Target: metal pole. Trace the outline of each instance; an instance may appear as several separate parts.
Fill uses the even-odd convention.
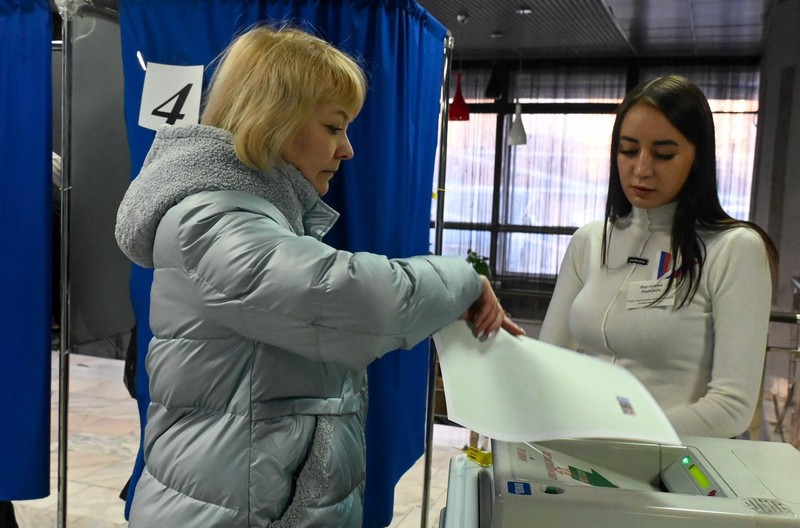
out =
[[[443,243],[443,226],[446,170],[449,94],[452,54],[454,43],[452,35],[448,32],[445,42],[444,50],[443,79],[440,101],[441,110],[440,115],[440,133],[438,174],[434,253],[441,256]],[[429,356],[427,390],[426,423],[426,430],[423,493],[421,513],[421,528],[427,528],[430,498],[430,481],[432,457],[432,444],[434,421],[435,387],[436,352],[433,340],[429,338]]]
[[[71,172],[71,111],[72,89],[72,14],[69,2],[58,2],[58,8],[62,21],[62,52],[61,75],[62,87],[61,98],[61,146],[62,168],[60,228],[60,309],[59,385],[58,426],[58,479],[57,528],[65,528],[67,524],[67,465],[68,431],[69,367],[71,345],[70,340],[70,318],[69,235]]]
[[[442,255],[443,243],[443,227],[446,172],[447,141],[448,131],[449,96],[449,87],[451,75],[452,61],[452,53],[454,45],[454,39],[449,33],[446,38],[444,68],[442,91],[442,115],[441,120],[439,165],[437,191],[437,208],[435,226],[435,234],[434,253],[438,255]]]

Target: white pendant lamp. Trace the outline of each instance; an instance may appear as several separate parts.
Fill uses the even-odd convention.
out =
[[[515,112],[512,125],[508,137],[508,144],[513,146],[518,145],[523,145],[527,144],[527,135],[522,122],[521,113],[521,106],[518,102],[515,108]]]

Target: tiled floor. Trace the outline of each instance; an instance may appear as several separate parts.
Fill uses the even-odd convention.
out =
[[[124,503],[118,496],[130,474],[138,447],[139,428],[135,402],[129,395],[122,381],[123,361],[73,354],[70,360],[68,431],[67,528],[123,528],[127,526],[124,516]],[[51,473],[51,495],[44,499],[14,502],[19,528],[44,528],[57,526],[57,508],[58,370],[58,356],[54,353],[52,382]],[[432,455],[428,527],[438,527],[439,513],[445,505],[449,462],[469,440],[469,432],[461,428],[435,425]],[[403,477],[396,488],[393,528],[421,527],[421,511],[424,470],[424,456]]]

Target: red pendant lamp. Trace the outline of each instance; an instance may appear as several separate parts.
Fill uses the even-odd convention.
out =
[[[458,121],[469,120],[469,110],[462,93],[461,84],[461,72],[457,72],[456,77],[456,92],[453,101],[449,107],[448,119]]]

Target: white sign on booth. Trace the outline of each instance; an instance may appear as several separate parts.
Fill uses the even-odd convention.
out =
[[[138,125],[153,130],[157,130],[165,125],[188,124],[195,124],[199,123],[203,73],[204,66],[181,66],[161,64],[149,62],[146,71],[142,94]]]

